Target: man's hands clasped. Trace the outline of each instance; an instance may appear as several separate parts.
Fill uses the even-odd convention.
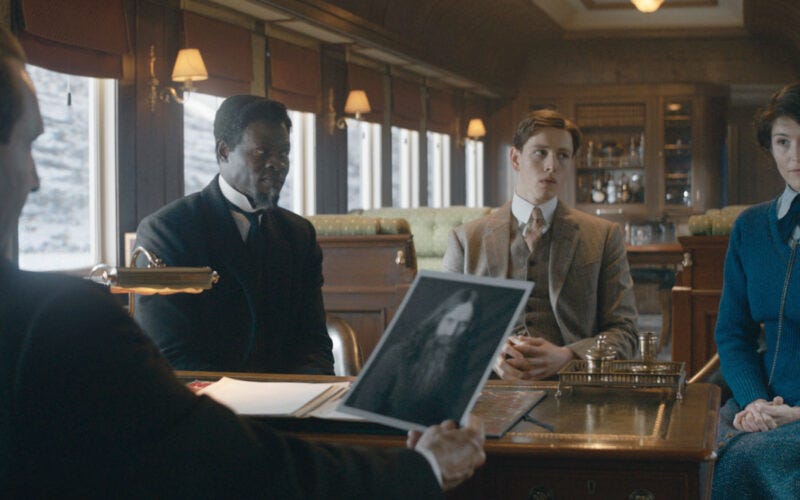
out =
[[[574,354],[569,348],[558,346],[542,338],[523,336],[511,336],[504,345],[502,350],[496,359],[493,368],[496,373],[504,380],[540,380],[555,376],[561,368],[574,358]]]

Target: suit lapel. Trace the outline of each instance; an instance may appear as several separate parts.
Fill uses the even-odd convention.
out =
[[[230,270],[232,276],[222,278],[235,280],[242,286],[253,316],[255,318],[255,308],[252,302],[256,285],[256,277],[255,270],[247,253],[247,249],[228,208],[227,202],[219,187],[218,180],[216,177],[202,192],[205,217],[208,223],[208,233],[211,250],[211,254],[217,256],[225,268]]]
[[[265,258],[262,263],[264,275],[266,293],[270,303],[288,308],[289,304],[283,303],[283,299],[287,298],[292,287],[291,279],[292,273],[292,249],[284,222],[279,209],[277,208],[264,214],[265,219],[262,223],[262,230],[266,232],[265,236],[266,246]],[[277,317],[285,316],[278,313]]]
[[[553,220],[552,226],[553,232],[550,251],[549,266],[549,291],[551,303],[555,306],[565,281],[566,276],[573,259],[579,237],[578,226],[571,216],[568,208],[558,201]]]
[[[509,267],[510,230],[511,218],[511,202],[505,204],[492,213],[487,221],[483,239],[483,246],[485,250],[487,266],[490,276],[504,277],[508,277]]]

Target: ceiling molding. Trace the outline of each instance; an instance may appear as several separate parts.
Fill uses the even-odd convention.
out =
[[[575,32],[587,31],[598,32],[609,30],[633,30],[641,33],[651,30],[663,31],[670,30],[697,30],[702,33],[711,30],[744,29],[743,0],[667,0],[658,11],[648,14],[642,13],[635,9],[629,1],[617,0],[529,0],[535,5],[543,10],[567,32],[564,36],[573,36]]]
[[[743,27],[739,28],[708,28],[703,30],[691,29],[605,29],[565,32],[563,39],[568,40],[595,39],[650,39],[677,38],[686,39],[709,38],[737,38],[746,36],[750,33]]]
[[[636,8],[630,0],[580,0],[587,10],[616,10],[623,9],[627,10]],[[715,7],[719,4],[717,0],[667,0],[662,4],[660,8],[675,8],[698,7]]]

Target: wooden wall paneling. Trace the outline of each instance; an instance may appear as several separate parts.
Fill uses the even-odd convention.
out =
[[[419,206],[428,206],[428,142],[427,137],[429,109],[429,98],[430,94],[427,87],[422,86],[420,93],[422,115],[420,120],[419,137],[418,160],[419,169],[418,180],[419,202]]]
[[[342,116],[347,95],[347,66],[345,60],[345,52],[342,46],[323,44],[320,53],[323,108],[317,119],[316,177],[316,205],[317,213],[347,213],[347,130],[334,127],[331,134],[328,123],[331,92],[333,99],[333,107],[337,117]]]
[[[391,131],[392,123],[391,119],[392,111],[392,80],[387,71],[384,77],[384,96],[383,119],[381,133],[381,206],[387,207],[393,206],[392,193],[392,135]]]
[[[127,265],[124,261],[125,251],[124,236],[126,232],[135,232],[139,221],[136,211],[136,121],[128,117],[136,117],[137,101],[136,57],[134,53],[124,59],[124,79],[118,82],[117,95],[118,130],[117,201],[117,225],[118,229],[117,240],[117,262]],[[125,0],[124,5],[132,49],[136,47],[137,35],[136,27],[137,23],[137,0]]]
[[[183,121],[182,106],[174,103],[157,102],[154,111],[150,111],[147,99],[149,92],[149,49],[152,44],[155,48],[156,56],[155,72],[162,85],[169,84],[172,67],[179,47],[178,40],[179,12],[175,1],[159,1],[139,0],[137,4],[135,53],[136,57],[135,152],[135,183],[131,186],[120,185],[120,189],[135,189],[135,205],[133,209],[137,225],[142,218],[183,195]],[[120,210],[130,210],[132,207],[120,207]]]

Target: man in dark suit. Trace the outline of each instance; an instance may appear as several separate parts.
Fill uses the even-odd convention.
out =
[[[12,498],[195,498],[409,498],[437,496],[466,479],[484,461],[482,432],[475,428],[456,429],[452,421],[409,435],[409,449],[375,450],[316,445],[276,433],[259,421],[240,418],[208,397],[197,397],[175,378],[166,360],[106,290],[90,282],[52,274],[23,272],[0,256],[0,496]],[[23,52],[8,31],[0,24],[0,162],[0,251],[7,254],[27,194],[39,185],[30,147],[43,128],[32,84],[25,70]]]
[[[144,219],[137,230],[137,243],[163,260],[167,266],[208,266],[220,273],[220,280],[211,290],[199,295],[144,296],[137,300],[136,319],[157,344],[174,368],[192,370],[243,371],[333,374],[332,344],[327,334],[322,297],[321,251],[310,222],[276,205],[289,168],[291,122],[282,103],[251,95],[236,95],[225,100],[217,112],[214,125],[217,160],[220,172],[203,191],[177,200]]]

